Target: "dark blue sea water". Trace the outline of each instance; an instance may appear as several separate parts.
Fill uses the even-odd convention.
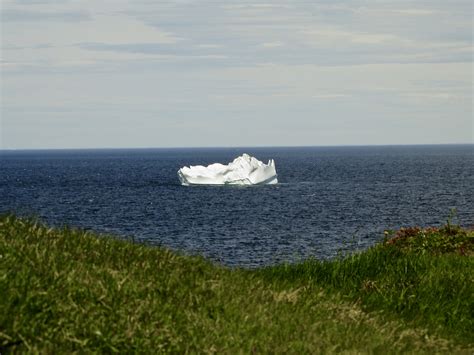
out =
[[[366,248],[382,238],[384,230],[416,225],[438,225],[446,221],[452,207],[457,210],[457,221],[464,226],[474,226],[474,145],[452,146],[323,147],[303,148],[165,149],[30,151],[0,151],[0,212],[12,211],[18,214],[37,216],[49,224],[58,225],[66,224],[109,233],[194,254],[200,254],[227,265],[252,267],[302,259],[311,256],[319,258],[333,257],[341,250]],[[180,187],[176,172],[182,166],[217,162],[226,163],[245,151],[261,160],[275,159],[280,184],[272,186],[236,187]]]

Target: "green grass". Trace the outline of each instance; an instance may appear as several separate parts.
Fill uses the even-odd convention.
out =
[[[471,332],[473,328],[473,233],[449,225],[440,229],[400,231],[393,238],[362,253],[327,262],[310,260],[294,265],[282,265],[254,270],[230,269],[218,266],[198,257],[183,256],[161,248],[145,246],[73,229],[51,229],[34,221],[4,215],[0,221],[0,351],[55,353],[84,352],[124,352],[285,353],[358,352],[381,353],[419,352],[472,353],[474,348]]]
[[[447,336],[461,342],[472,343],[473,339],[474,285],[474,260],[472,256],[474,248],[474,233],[449,225],[439,229],[435,228],[422,229],[418,228],[402,229],[382,243],[362,253],[348,256],[328,262],[310,260],[294,265],[282,265],[263,269],[258,272],[269,280],[279,279],[288,285],[307,283],[315,283],[335,291],[339,291],[351,299],[361,302],[365,310],[383,310],[395,319],[400,318],[412,325],[428,328],[431,332]]]

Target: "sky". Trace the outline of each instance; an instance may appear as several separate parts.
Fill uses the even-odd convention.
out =
[[[181,147],[300,146],[473,143],[473,6],[470,0],[389,1],[335,0],[252,1],[74,0],[1,0],[1,88],[0,149]]]

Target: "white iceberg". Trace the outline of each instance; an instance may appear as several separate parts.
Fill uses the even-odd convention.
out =
[[[269,184],[274,184],[278,183],[275,163],[273,159],[269,160],[268,165],[247,154],[243,154],[235,159],[227,165],[216,163],[209,165],[206,167],[200,165],[180,168],[177,173],[182,185],[246,185]]]

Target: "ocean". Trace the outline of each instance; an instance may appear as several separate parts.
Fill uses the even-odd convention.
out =
[[[77,150],[0,151],[0,213],[12,212],[21,216],[33,216],[53,226],[68,225],[114,235],[140,243],[164,246],[186,254],[201,255],[224,265],[250,268],[285,262],[294,262],[310,257],[322,259],[331,258],[349,251],[362,250],[383,239],[383,231],[407,226],[439,226],[451,216],[453,222],[466,226],[474,226],[474,145],[435,145],[430,146],[405,146],[254,148],[146,149]],[[226,164],[242,153],[247,153],[266,163],[270,158],[275,160],[279,183],[275,185],[243,187],[231,186],[181,186],[176,173],[180,167],[218,162]]]

